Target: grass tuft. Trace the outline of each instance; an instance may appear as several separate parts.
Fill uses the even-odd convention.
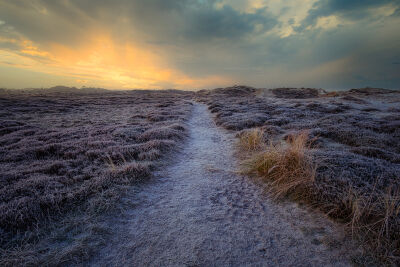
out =
[[[265,138],[264,131],[259,128],[255,128],[247,131],[244,131],[240,136],[239,142],[238,144],[241,150],[247,151],[248,152],[253,151],[257,151],[263,149],[265,146]]]
[[[308,133],[304,131],[290,136],[287,143],[281,143],[275,144],[271,142],[267,145],[263,144],[264,150],[255,154],[243,162],[243,169],[245,173],[256,175],[260,177],[265,181],[271,184],[272,191],[277,198],[287,196],[293,196],[297,199],[303,198],[309,195],[309,190],[315,180],[316,166],[313,162],[311,156],[308,152]]]

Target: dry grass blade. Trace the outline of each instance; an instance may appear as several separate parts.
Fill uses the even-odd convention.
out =
[[[389,239],[392,228],[392,227],[399,223],[400,219],[399,217],[400,213],[400,189],[395,190],[391,187],[389,187],[386,194],[383,196],[384,210],[384,215],[382,221],[381,232],[380,230],[381,236],[384,236]]]

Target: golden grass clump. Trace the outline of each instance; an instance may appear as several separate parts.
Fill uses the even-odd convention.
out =
[[[249,159],[243,162],[244,172],[250,174],[256,175],[260,177],[271,185],[271,190],[276,197],[290,196],[299,199],[303,199],[309,195],[310,188],[314,181],[316,172],[316,165],[312,160],[311,156],[308,152],[309,147],[308,142],[308,132],[304,131],[290,136],[289,136],[286,144],[282,143],[274,144],[271,141],[262,152],[256,153]]]
[[[247,152],[256,151],[263,149],[265,146],[264,131],[263,131],[259,128],[255,128],[250,130],[246,131],[240,135],[239,144],[238,144],[240,149]]]

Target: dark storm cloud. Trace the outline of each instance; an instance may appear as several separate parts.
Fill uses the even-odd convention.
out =
[[[261,26],[260,31],[267,31],[273,28],[277,23],[276,19],[268,15],[264,10],[260,9],[256,13],[248,14],[239,13],[231,7],[225,5],[223,8],[218,10],[211,8],[207,8],[198,10],[194,10],[189,14],[185,16],[188,23],[184,33],[187,38],[195,40],[204,40],[216,38],[225,38],[230,39],[239,38],[254,33],[257,25]]]
[[[400,16],[400,7],[396,9],[392,16]]]
[[[302,24],[299,28],[300,30],[310,25],[313,25],[317,22],[318,18],[325,17],[333,15],[338,15],[344,18],[352,20],[357,20],[365,18],[374,15],[374,8],[378,8],[389,4],[395,7],[400,7],[400,0],[320,0],[315,3],[312,8],[309,12],[307,17],[303,20]]]
[[[215,39],[235,39],[247,36],[255,32],[256,28],[260,30],[265,31],[272,29],[277,23],[276,18],[261,8],[254,13],[249,13],[239,12],[228,5],[218,9],[213,5],[218,1],[173,1],[151,0],[150,4],[142,1],[135,1],[131,2],[130,18],[132,19],[133,23],[138,24],[153,34],[157,34],[167,42],[174,42],[185,41],[189,42],[208,41]]]
[[[257,29],[265,31],[273,28],[277,23],[276,18],[269,14],[263,9],[258,10],[254,13],[246,13],[240,12],[227,5],[218,10],[214,5],[216,1],[212,0],[201,1],[195,0],[182,1],[178,0],[149,0],[145,1],[137,0],[132,1],[124,0],[115,1],[105,0],[80,0],[58,1],[51,0],[33,1],[16,0],[8,2],[0,11],[0,18],[14,26],[17,31],[35,41],[47,41],[67,43],[79,41],[78,36],[82,36],[87,28],[98,26],[109,28],[116,34],[127,35],[127,32],[120,31],[123,17],[125,26],[131,26],[131,30],[151,36],[158,42],[201,41],[218,38],[233,39],[240,38],[252,33]]]

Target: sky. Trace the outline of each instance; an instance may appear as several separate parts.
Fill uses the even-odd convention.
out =
[[[262,88],[287,87],[310,87],[330,89],[344,89],[370,86],[396,89],[400,88],[400,0],[177,0],[0,0],[0,87],[13,88],[49,87],[59,85],[82,87],[99,87],[113,89],[165,89],[170,88],[194,90],[242,84]]]

